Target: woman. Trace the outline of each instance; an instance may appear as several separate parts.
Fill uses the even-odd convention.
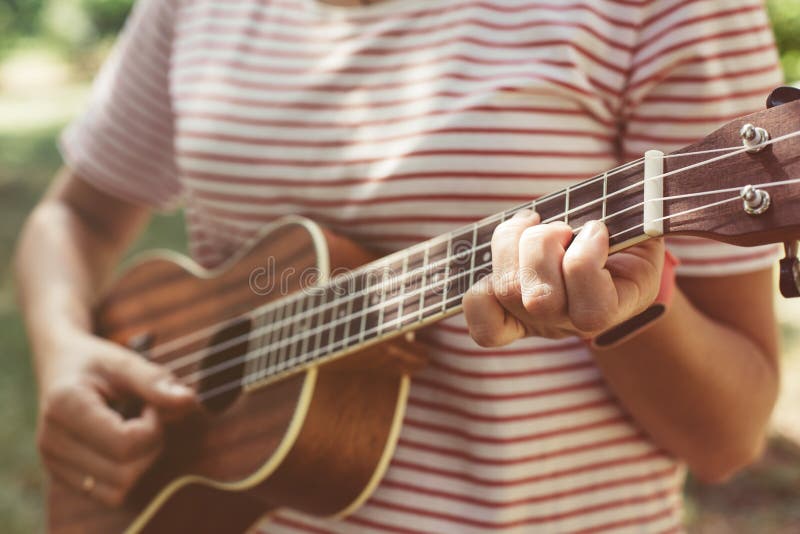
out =
[[[656,148],[668,151],[689,143],[728,119],[762,108],[765,96],[780,80],[773,42],[760,0],[579,1],[563,5],[526,0],[356,1],[274,0],[209,1],[141,0],[99,80],[89,110],[61,139],[66,168],[31,216],[19,244],[17,272],[38,371],[41,396],[40,449],[50,473],[108,503],[117,504],[159,453],[162,425],[194,407],[193,394],[156,366],[91,335],[89,309],[117,261],[154,210],[184,205],[192,255],[206,267],[220,263],[265,223],[290,212],[307,215],[367,246],[387,253],[601,172]],[[498,228],[492,241],[493,276],[478,283],[464,300],[465,314],[431,328],[421,336],[430,348],[431,363],[414,381],[396,455],[378,489],[362,508],[341,523],[282,511],[261,526],[264,532],[668,531],[681,529],[681,489],[685,464],[701,479],[720,482],[758,456],[779,381],[770,271],[774,249],[741,249],[683,238],[669,244],[681,264],[667,313],[608,349],[591,348],[584,340],[630,319],[675,284],[669,269],[663,278],[664,244],[656,239],[607,259],[606,227],[593,223],[568,247],[571,231],[563,224],[541,224],[536,214],[524,212]],[[104,402],[122,393],[138,395],[146,405],[141,417],[123,422]]]

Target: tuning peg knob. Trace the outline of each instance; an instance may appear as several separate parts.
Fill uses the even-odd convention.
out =
[[[784,244],[786,253],[786,256],[780,260],[780,278],[779,285],[781,293],[785,298],[795,298],[800,296],[800,262],[797,257],[798,247],[798,242],[789,242]]]
[[[776,107],[796,100],[800,100],[800,88],[789,86],[783,86],[772,91],[767,100],[767,107],[770,108]]]

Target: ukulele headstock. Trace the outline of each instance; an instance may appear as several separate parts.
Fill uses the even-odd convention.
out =
[[[700,141],[668,156],[665,162],[664,195],[664,234],[695,235],[744,246],[793,241],[800,237],[800,99],[800,91],[790,88],[782,88],[771,95],[769,103],[775,107],[734,120]]]

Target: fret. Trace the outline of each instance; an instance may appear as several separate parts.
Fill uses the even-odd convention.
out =
[[[382,315],[379,333],[382,334],[388,330],[395,330],[399,328],[399,320],[402,315],[402,306],[404,301],[405,277],[407,273],[408,263],[408,256],[407,251],[399,261],[389,266],[390,276],[389,289],[382,303]]]
[[[366,334],[367,324],[366,326],[367,312],[370,305],[370,292],[371,288],[369,284],[369,278],[365,277],[364,279],[363,292],[363,296],[359,297],[361,304],[359,327],[359,344],[364,342]]]
[[[290,363],[294,363],[297,358],[300,340],[299,336],[303,319],[301,318],[304,308],[304,299],[302,295],[296,297],[296,301],[293,307],[293,312],[290,321],[290,331],[289,338],[291,341],[287,340],[288,344],[287,349],[287,357],[286,366],[288,367]]]
[[[276,324],[280,323],[283,317],[284,310],[284,306],[278,305],[274,311],[273,318],[269,330],[269,335],[266,346],[269,347],[265,366],[260,374],[263,377],[270,376],[274,371],[277,365],[278,353],[278,349],[275,345],[280,339],[280,328],[275,326]]]
[[[568,185],[564,193],[565,198],[564,219],[564,223],[569,224],[570,197],[570,188]]]
[[[280,335],[277,343],[279,346],[277,353],[277,359],[276,372],[279,372],[284,369],[287,360],[288,346],[288,341],[292,326],[292,313],[291,315],[292,302],[283,304],[283,325],[280,329]]]
[[[476,230],[476,237],[477,245],[474,252],[475,258],[475,263],[473,266],[473,284],[492,272],[491,265],[492,259],[491,242],[494,231],[498,225],[496,221],[488,223],[484,222],[479,222]]]
[[[475,272],[475,262],[477,254],[477,250],[476,250],[478,242],[478,224],[474,223],[472,227],[472,241],[470,258],[469,281],[469,287],[472,287],[476,281]]]
[[[338,278],[330,285],[325,287],[323,299],[323,309],[321,314],[320,337],[319,349],[315,353],[316,358],[322,357],[329,352],[329,348],[333,340],[332,324],[334,319],[335,313],[337,294],[337,283],[339,282]]]
[[[351,335],[351,320],[353,312],[354,306],[354,301],[359,299],[351,298],[349,295],[345,297],[347,302],[346,309],[346,313],[344,319],[344,338],[342,348],[346,348],[349,344],[349,339]]]
[[[608,172],[603,174],[602,204],[602,208],[601,221],[605,222],[607,213],[607,196],[608,176]]]
[[[427,286],[427,274],[429,255],[429,250],[428,246],[425,246],[423,256],[423,260],[420,287],[419,286],[418,313],[417,321],[422,321],[424,312],[424,308],[425,294]]]
[[[389,266],[384,266],[380,286],[380,297],[378,307],[379,317],[378,315],[376,337],[380,337],[383,332],[383,328],[385,308],[387,297],[391,292],[391,286],[394,282],[392,276],[392,272]]]
[[[563,218],[563,201],[561,198],[561,194],[552,194],[538,199],[537,198],[535,211],[539,214],[542,222],[550,222],[559,220]]]
[[[403,327],[416,322],[420,306],[420,296],[418,292],[422,286],[422,281],[423,273],[422,268],[425,262],[425,251],[421,250],[417,250],[408,254],[406,260],[406,275],[404,278],[403,296],[401,299],[402,312],[400,326]]]
[[[313,337],[316,337],[313,333],[316,328],[318,313],[316,310],[318,295],[316,288],[310,288],[309,293],[306,298],[307,302],[306,308],[308,316],[304,319],[301,330],[302,334],[302,342],[300,350],[300,354],[299,363],[305,363],[309,356],[309,346]]]
[[[446,278],[445,273],[449,260],[449,248],[450,244],[449,240],[439,240],[427,247],[427,266],[425,274],[424,288],[421,292],[421,311],[419,316],[419,320],[423,320],[436,315],[440,313],[442,304],[445,302],[444,294],[445,296]]]
[[[351,284],[345,297],[349,300],[349,316],[347,320],[347,330],[349,339],[356,339],[360,342],[363,338],[361,334],[362,330],[363,316],[363,311],[365,307],[364,295],[359,294],[364,288],[367,283],[365,272],[360,272],[355,274],[350,282]]]
[[[354,281],[354,277],[348,275],[341,279],[337,293],[337,297],[332,301],[332,322],[330,326],[331,332],[328,348],[329,353],[343,348],[347,341],[347,332],[349,329],[350,316],[348,311],[352,309],[352,289]]]
[[[605,195],[595,183],[586,187],[587,191],[595,197],[606,199],[607,211],[605,222],[608,228],[610,239],[610,244],[612,248],[625,242],[641,239],[644,234],[642,225],[644,213],[644,195],[643,170],[641,166],[637,165],[625,171],[614,174],[607,182]],[[602,211],[598,207],[597,212]]]
[[[360,340],[375,338],[381,313],[380,306],[383,291],[382,280],[385,275],[384,268],[380,267],[369,272],[368,281],[364,302],[365,306],[362,312],[363,316],[362,321],[363,329]]]
[[[314,347],[313,352],[308,355],[308,360],[313,360],[319,356],[321,349],[322,333],[324,321],[323,319],[324,311],[323,307],[326,302],[326,292],[325,287],[321,287],[315,298],[316,304],[318,308],[313,317],[314,342]]]
[[[452,258],[452,250],[453,236],[451,232],[448,236],[443,279],[443,286],[440,291],[442,295],[442,302],[441,313],[445,312],[447,308],[448,294],[451,283],[450,278],[450,274]]]
[[[446,289],[444,293],[442,312],[446,311],[461,304],[461,299],[471,285],[472,275],[471,269],[474,265],[475,254],[474,241],[477,236],[474,224],[473,227],[451,235],[450,256],[448,261]]]

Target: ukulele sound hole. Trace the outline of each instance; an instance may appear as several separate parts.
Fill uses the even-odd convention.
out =
[[[207,349],[208,354],[203,360],[201,366],[202,377],[198,388],[205,407],[212,411],[222,411],[233,403],[239,395],[241,391],[251,323],[249,319],[240,319],[215,334],[212,339]]]

